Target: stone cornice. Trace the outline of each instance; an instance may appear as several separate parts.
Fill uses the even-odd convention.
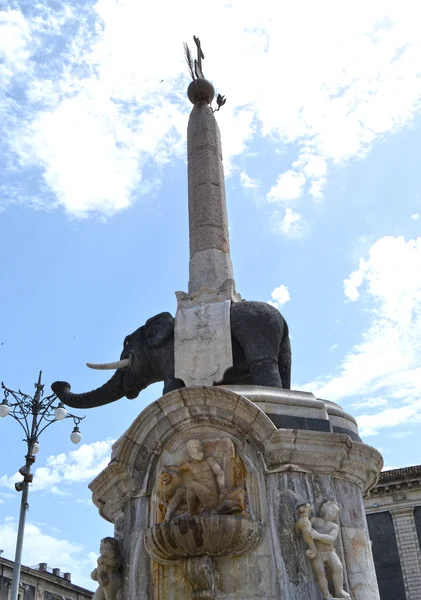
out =
[[[412,475],[411,477],[403,478],[392,477],[388,474],[392,472],[386,472],[380,474],[379,480],[376,486],[370,491],[370,496],[379,496],[386,495],[402,491],[408,491],[417,489],[421,489],[421,473],[417,476]],[[404,469],[400,469],[399,471],[404,471]],[[383,476],[387,474],[387,478]]]
[[[393,483],[400,481],[409,481],[413,479],[417,480],[421,480],[421,465],[416,465],[408,467],[384,471],[380,474],[378,485],[388,484]]]
[[[183,430],[200,426],[215,426],[223,432],[231,432],[241,439],[247,440],[262,458],[265,473],[289,471],[328,475],[355,483],[365,492],[375,484],[383,464],[382,457],[374,448],[352,440],[348,435],[307,430],[278,429],[260,408],[241,395],[216,387],[197,388],[184,388],[167,394],[146,408],[122,437],[114,444],[111,464],[89,485],[93,493],[93,500],[104,518],[113,522],[119,510],[130,498],[148,496],[150,487],[150,475],[153,471],[158,457],[169,440]]]
[[[265,460],[268,472],[297,471],[315,474],[325,474],[357,484],[365,493],[376,484],[380,470],[383,464],[383,459],[377,450],[367,445],[352,441],[348,435],[299,430],[285,430],[279,429],[272,435],[266,446]]]

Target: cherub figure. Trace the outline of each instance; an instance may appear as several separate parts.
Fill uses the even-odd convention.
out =
[[[302,532],[303,537],[309,548],[306,551],[307,556],[311,559],[315,559],[317,552],[316,547],[313,538],[311,534],[312,526],[310,521],[310,517],[312,509],[309,503],[298,505],[297,510],[298,516],[296,524],[296,529]]]
[[[351,600],[351,596],[343,589],[343,568],[340,560],[334,548],[334,543],[339,535],[339,527],[335,522],[340,512],[340,508],[337,502],[333,500],[326,500],[321,505],[319,509],[319,516],[310,518],[312,527],[310,534],[315,542],[316,550],[316,556],[312,559],[312,566],[314,570],[318,584],[322,592],[323,600],[331,600],[332,597],[329,591],[326,573],[326,565],[330,566],[335,594],[335,598],[342,598]]]
[[[121,567],[121,557],[118,542],[115,538],[107,537],[101,540],[100,549],[100,556],[97,561],[97,566],[91,574],[93,580],[98,582],[99,586],[95,592],[92,600],[115,600],[118,591],[122,584]]]

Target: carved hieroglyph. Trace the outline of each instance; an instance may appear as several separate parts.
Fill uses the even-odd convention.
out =
[[[194,438],[187,441],[186,446],[186,459],[180,465],[169,465],[161,469],[158,475],[157,488],[158,507],[165,520],[169,521],[176,516],[185,514],[191,516],[214,512],[220,514],[243,514],[245,510],[246,493],[243,486],[244,480],[244,472],[241,460],[236,455],[235,445],[229,438],[216,441],[202,441]]]
[[[107,537],[101,540],[100,549],[100,556],[97,561],[97,566],[91,574],[91,578],[95,581],[97,581],[99,585],[93,597],[93,600],[115,600],[117,596],[118,591],[122,585],[121,565],[122,567],[120,552],[117,539],[111,537]]]
[[[210,386],[222,380],[226,370],[233,366],[230,323],[230,301],[216,302],[204,302],[191,306],[184,305],[179,301],[175,321],[175,377],[182,380],[187,387]]]
[[[339,516],[340,508],[337,502],[333,500],[326,500],[321,504],[317,517],[310,517],[311,507],[308,503],[297,507],[298,518],[295,527],[302,532],[304,539],[309,547],[306,552],[311,561],[314,572],[324,600],[347,599],[351,600],[351,596],[343,589],[343,566],[335,550],[334,545],[340,531],[339,525],[335,522]],[[335,596],[330,594],[326,566],[330,570]]]

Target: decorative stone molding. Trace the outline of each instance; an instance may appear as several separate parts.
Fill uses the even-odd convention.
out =
[[[370,446],[357,442],[353,442],[348,435],[298,430],[277,430],[270,438],[266,445],[265,462],[269,472],[296,471],[317,474],[329,474],[336,478],[346,480],[356,484],[366,493],[376,483],[383,464],[383,460],[379,452]]]
[[[267,414],[278,428],[313,430],[347,434],[355,441],[360,441],[357,422],[350,414],[345,412],[342,407],[335,403],[324,399],[318,399],[310,392],[250,385],[229,385],[218,386],[243,396],[252,401]]]
[[[263,528],[261,523],[246,517],[230,515],[201,515],[194,517],[179,517],[169,522],[167,521],[156,525],[148,529],[145,536],[145,545],[148,552],[156,561],[162,563],[177,562],[184,558],[207,555],[213,558],[232,556],[238,556],[253,549],[259,542]]]
[[[204,555],[204,556],[189,558],[186,562],[186,579],[188,580],[192,587],[193,596],[194,600],[212,600],[215,596],[215,569],[213,561],[209,556]]]
[[[364,444],[352,441],[348,435],[304,430],[278,429],[259,407],[242,396],[218,387],[184,388],[167,394],[146,408],[121,438],[114,444],[111,463],[89,486],[93,493],[93,500],[102,516],[113,523],[115,514],[129,498],[147,495],[151,472],[155,469],[157,458],[165,444],[180,432],[202,424],[213,425],[227,432],[233,431],[242,436],[262,455],[267,472],[294,471],[315,474],[326,474],[355,483],[365,492],[375,484],[383,464],[381,456],[376,450]]]
[[[89,487],[93,493],[93,500],[103,517],[112,522],[122,505],[132,497],[149,495],[150,475],[155,469],[157,460],[164,446],[182,432],[202,424],[216,426],[223,432],[234,432],[247,440],[255,450],[263,454],[266,442],[276,430],[275,426],[259,408],[242,396],[214,387],[184,388],[167,394],[146,408],[127,431],[113,446],[112,461],[104,471],[99,474]]]

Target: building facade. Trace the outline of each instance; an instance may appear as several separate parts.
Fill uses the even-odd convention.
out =
[[[382,472],[377,485],[373,488],[365,499],[366,512],[381,600],[421,600],[421,465]]]
[[[46,563],[41,563],[35,568],[22,566],[21,571],[19,595],[19,600],[90,600],[93,596],[93,592],[84,588],[78,586],[71,583],[71,573],[61,573],[60,569],[52,569],[48,567]],[[9,600],[11,593],[13,568],[14,562],[0,556],[0,600]]]

